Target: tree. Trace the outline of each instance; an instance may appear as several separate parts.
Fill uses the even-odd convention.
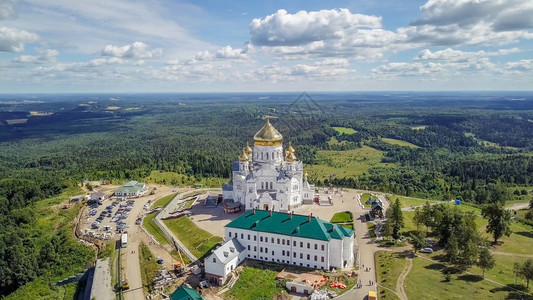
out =
[[[533,259],[530,258],[522,264],[521,271],[521,276],[525,278],[527,283],[527,288],[529,288],[529,284],[530,280],[533,280]]]
[[[404,223],[403,214],[401,210],[401,205],[399,199],[396,199],[395,203],[393,204],[391,209],[387,211],[390,212],[387,216],[389,221],[391,222],[392,232],[392,237],[397,240],[400,236],[400,232],[403,227],[404,227]]]
[[[517,285],[517,280],[518,276],[522,276],[522,266],[520,262],[515,262],[513,266],[513,272],[515,275],[515,285]]]
[[[426,244],[426,242],[424,238],[420,232],[418,231],[414,232],[416,233],[411,233],[411,237],[413,246],[415,251],[415,253],[425,246]]]
[[[392,233],[392,230],[391,225],[389,220],[388,220],[383,223],[382,232],[382,236],[383,236],[388,240],[390,237]]]
[[[482,248],[479,254],[479,259],[477,263],[478,266],[483,270],[483,274],[482,276],[484,279],[484,276],[485,270],[489,270],[493,268],[495,265],[495,261],[493,255],[492,255],[487,247],[483,247],[485,248]]]
[[[488,224],[485,230],[489,233],[492,233],[494,240],[495,244],[499,238],[503,236],[509,236],[512,232],[510,228],[512,221],[512,215],[510,211],[505,209],[500,203],[493,203],[484,206],[481,213],[484,218],[488,220]]]

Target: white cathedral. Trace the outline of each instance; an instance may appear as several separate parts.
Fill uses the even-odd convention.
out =
[[[233,171],[232,178],[229,183],[223,185],[223,200],[232,199],[236,203],[241,204],[246,210],[257,209],[287,212],[305,203],[313,203],[314,191],[314,185],[310,185],[307,180],[307,174],[303,174],[303,163],[297,159],[294,149],[290,142],[285,152],[282,145],[283,137],[270,123],[267,116],[266,123],[254,136],[254,149],[247,145],[233,165]]]

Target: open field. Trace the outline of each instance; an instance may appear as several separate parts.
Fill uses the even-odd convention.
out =
[[[332,218],[330,222],[334,223],[338,223],[353,222],[353,218],[351,213],[349,212],[338,212],[340,213],[336,213]]]
[[[331,137],[328,141],[328,145],[346,145],[350,143],[351,142],[345,141],[340,141],[335,137]]]
[[[411,126],[411,129],[416,130],[422,130],[427,128],[429,126],[427,125],[421,125],[417,126]]]
[[[239,278],[231,290],[225,294],[226,298],[240,300],[255,300],[259,299],[270,300],[274,298],[277,294],[282,293],[286,294],[284,286],[283,286],[275,280],[276,275],[278,274],[280,270],[271,270],[271,268],[262,268],[258,266],[245,266],[240,274]]]
[[[178,194],[176,193],[169,195],[161,198],[153,203],[150,207],[150,209],[154,209],[156,207],[163,206],[161,207],[166,207],[170,201]]]
[[[341,127],[331,127],[339,133],[342,134],[353,134],[359,132],[351,128]]]
[[[376,261],[376,265],[377,281],[379,285],[389,289],[378,287],[378,298],[387,300],[388,299],[399,299],[398,296],[393,293],[387,289],[396,290],[396,283],[399,276],[406,265],[406,260],[402,254],[398,253],[380,251],[375,253]]]
[[[142,226],[162,245],[169,244],[170,242],[166,236],[161,230],[153,221],[153,220],[157,213],[153,213],[145,216],[143,220]]]
[[[388,138],[381,138],[381,140],[387,143],[400,146],[405,146],[410,148],[414,148],[415,149],[420,147],[406,141],[396,139]]]
[[[320,180],[329,179],[331,174],[338,178],[349,177],[355,177],[364,173],[368,172],[369,168],[374,166],[393,167],[395,164],[385,163],[381,163],[383,152],[367,146],[361,148],[343,151],[339,151],[327,150],[317,151],[317,165],[306,165],[306,169],[310,177]]]
[[[460,274],[451,274],[451,282],[446,282],[442,271],[446,265],[426,260],[416,257],[413,261],[413,267],[411,271],[407,276],[405,283],[407,296],[411,299],[478,299],[482,300],[489,299],[518,299],[516,293],[505,288],[485,280],[481,280],[481,278],[477,276],[464,273]]]
[[[223,240],[221,237],[215,236],[206,231],[201,229],[187,217],[184,216],[176,219],[164,220],[165,224],[196,257],[200,258],[209,253],[210,250]]]

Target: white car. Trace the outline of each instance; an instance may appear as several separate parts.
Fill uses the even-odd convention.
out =
[[[423,248],[419,251],[422,253],[433,253],[433,249],[428,247],[424,248]]]

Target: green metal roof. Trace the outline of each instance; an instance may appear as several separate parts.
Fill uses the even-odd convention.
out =
[[[255,210],[255,215],[253,210],[250,210],[228,224],[225,227],[234,228],[246,229],[254,231],[278,234],[304,238],[314,239],[328,241],[332,239],[341,239],[352,236],[354,232],[353,230],[325,221],[315,217],[311,217],[309,221],[309,216],[293,214],[291,219],[289,213],[273,212],[270,217],[270,211],[260,210]]]
[[[203,300],[204,298],[198,294],[195,290],[182,285],[174,292],[170,295],[170,299],[173,300]]]
[[[118,188],[115,192],[116,193],[120,192],[135,193],[140,190],[142,190],[145,183],[142,183],[134,181],[131,181],[127,183]]]

